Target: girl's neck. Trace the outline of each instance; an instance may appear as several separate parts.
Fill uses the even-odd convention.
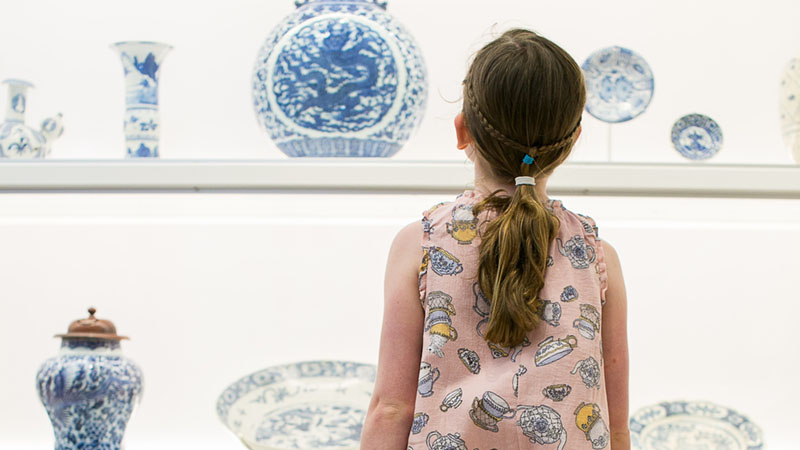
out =
[[[475,191],[483,196],[487,196],[498,190],[502,190],[509,196],[513,195],[516,188],[515,184],[507,184],[499,181],[492,177],[490,172],[481,158],[475,158],[474,165],[474,179]],[[536,177],[535,193],[537,198],[544,203],[549,201],[546,191],[546,184],[549,177]]]

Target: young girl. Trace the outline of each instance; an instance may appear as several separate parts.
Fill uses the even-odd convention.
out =
[[[361,449],[400,450],[503,450],[528,448],[629,450],[628,411],[628,368],[625,291],[618,256],[609,243],[600,241],[593,219],[567,210],[560,201],[547,198],[546,183],[550,174],[566,159],[579,135],[586,94],[582,74],[574,60],[556,44],[530,31],[515,28],[488,44],[476,54],[464,82],[464,107],[455,120],[457,145],[475,165],[475,188],[424,212],[422,220],[402,228],[392,244],[386,271],[384,316],[377,379],[362,436]]]

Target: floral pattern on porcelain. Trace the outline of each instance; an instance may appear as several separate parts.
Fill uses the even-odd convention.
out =
[[[691,160],[703,160],[711,158],[720,150],[723,141],[723,137],[721,129],[717,122],[707,116],[700,114],[690,114],[682,117],[676,121],[671,130],[671,140],[675,149],[684,157]]]
[[[610,123],[615,123],[628,121],[643,113],[648,106],[653,95],[654,87],[654,79],[652,71],[646,61],[638,54],[628,49],[618,46],[614,46],[598,50],[588,57],[581,67],[584,73],[587,91],[586,111],[599,120]]]
[[[653,450],[667,448],[713,448],[717,450],[760,450],[764,449],[763,434],[760,428],[743,415],[729,408],[706,401],[671,401],[642,407],[631,416],[629,423],[633,448],[641,450]]]
[[[165,43],[132,41],[115,43],[112,47],[119,52],[123,67],[126,88],[124,130],[126,142],[126,156],[130,158],[149,157],[159,157],[160,121],[158,94],[160,68],[165,55],[173,48]]]
[[[388,157],[399,150],[421,119],[427,99],[427,77],[425,63],[411,35],[385,11],[386,3],[366,0],[312,0],[297,2],[298,10],[290,15],[269,35],[258,54],[253,77],[253,97],[256,116],[278,147],[289,156],[369,156]]]
[[[0,126],[0,158],[28,159],[35,158],[44,158],[50,154],[53,141],[63,133],[62,117],[60,113],[53,117],[44,119],[39,130],[35,130],[25,124],[25,115],[27,108],[27,90],[34,87],[31,83],[23,80],[10,79],[3,81],[8,87],[8,102],[6,106],[6,113],[5,120]]]
[[[217,403],[217,413],[220,420],[248,446],[270,447],[288,449],[357,447],[375,379],[377,369],[373,365],[342,361],[310,361],[268,368],[242,378],[228,387],[219,397]]]
[[[44,362],[37,375],[37,390],[53,426],[56,450],[100,449],[121,450],[124,432],[132,411],[142,392],[143,378],[141,371],[134,363],[122,356],[118,341],[99,339],[63,339],[60,354]]]

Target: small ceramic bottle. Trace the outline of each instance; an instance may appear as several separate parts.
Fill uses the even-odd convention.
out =
[[[120,350],[120,340],[128,338],[117,334],[113,322],[95,318],[95,308],[89,308],[90,317],[74,321],[69,327],[68,333],[55,336],[62,338],[60,351],[57,356],[44,362],[37,375],[36,381],[39,395],[53,426],[56,450],[98,449],[121,450],[124,432],[135,403],[139,400],[142,390],[142,373],[135,364],[123,356]]]
[[[25,116],[27,108],[27,91],[35,86],[25,80],[8,79],[2,82],[8,86],[5,121],[0,126],[0,158],[28,159],[37,158],[44,158],[50,154],[53,142],[63,133],[62,117],[60,113],[43,121],[41,125],[41,130],[37,131],[25,124]]]

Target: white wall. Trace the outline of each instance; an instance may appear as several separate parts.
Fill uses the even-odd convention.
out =
[[[34,377],[40,362],[56,353],[58,341],[51,338],[92,305],[132,338],[122,349],[143,367],[147,381],[144,401],[128,427],[128,449],[241,447],[215,418],[214,405],[219,392],[238,377],[273,364],[320,357],[376,361],[384,261],[393,234],[423,209],[447,196],[218,194],[3,194],[0,204],[0,448],[47,449],[53,444],[50,426],[34,391]],[[740,410],[764,428],[770,448],[794,448],[800,357],[793,345],[800,304],[794,281],[800,249],[800,205],[798,201],[677,199],[564,198],[567,207],[593,215],[622,257],[630,298],[631,408],[667,399],[708,399]],[[430,68],[431,95],[424,123],[397,159],[455,159],[450,129],[468,56],[496,32],[518,25],[535,28],[564,46],[580,63],[596,48],[623,45],[642,53],[656,73],[656,93],[649,110],[635,121],[613,127],[615,161],[679,161],[667,138],[673,121],[685,113],[702,112],[719,121],[726,141],[715,162],[788,163],[779,135],[777,112],[778,79],[786,60],[798,53],[800,3],[789,0],[756,3],[711,1],[644,2],[629,0],[558,2],[451,0],[393,0],[388,9],[416,35]],[[250,71],[262,39],[293,7],[291,0],[135,2],[28,0],[4,4],[0,34],[0,78],[24,78],[38,85],[29,102],[30,124],[59,109],[65,114],[66,132],[53,151],[57,158],[121,158],[123,85],[120,63],[107,45],[118,40],[160,40],[176,46],[164,63],[162,78],[163,156],[169,158],[277,158],[282,156],[258,128],[250,107]],[[575,160],[605,159],[608,127],[587,115]]]
[[[47,449],[52,443],[50,425],[36,395],[33,381],[40,363],[57,352],[58,341],[52,338],[92,305],[133,340],[123,343],[123,351],[142,366],[147,380],[143,402],[131,421],[127,436],[129,449],[187,448],[236,449],[240,445],[215,418],[216,395],[237,378],[270,365],[322,357],[377,362],[384,264],[391,238],[402,225],[418,219],[420,211],[449,196],[228,194],[5,194],[0,197],[0,269],[3,299],[0,323],[0,448]],[[703,399],[729,406],[745,414],[764,429],[769,449],[794,448],[800,357],[793,343],[800,309],[795,279],[800,251],[800,202],[773,200],[564,198],[565,206],[594,216],[601,226],[601,235],[615,246],[621,257],[629,296],[630,410],[662,400]]]
[[[627,0],[554,2],[513,0],[390,0],[388,10],[412,31],[424,53],[430,73],[430,99],[424,122],[397,159],[437,159],[454,157],[451,126],[469,56],[487,40],[513,25],[533,28],[559,43],[581,64],[595,49],[615,45],[627,46],[644,56],[655,73],[655,94],[649,109],[636,120],[613,126],[613,158],[617,161],[681,161],[669,142],[670,127],[680,116],[697,111],[713,117],[723,129],[724,145],[714,162],[782,163],[791,161],[781,142],[777,109],[779,76],[789,58],[800,55],[800,29],[796,25],[800,4],[792,0],[766,0],[762,2],[681,0],[654,2]],[[0,34],[0,78],[24,78],[38,85],[29,102],[29,121],[36,126],[44,116],[62,110],[66,123],[65,135],[55,144],[53,158],[121,158],[123,154],[122,113],[124,105],[121,63],[107,45],[120,40],[158,40],[175,46],[163,64],[161,83],[162,127],[162,153],[164,158],[277,158],[283,156],[259,128],[251,107],[250,76],[257,52],[270,30],[295,7],[292,0],[160,1],[119,2],[99,0],[27,0],[3,3],[3,23]],[[608,125],[586,115],[582,139],[574,156],[577,160],[602,160],[607,156]]]

